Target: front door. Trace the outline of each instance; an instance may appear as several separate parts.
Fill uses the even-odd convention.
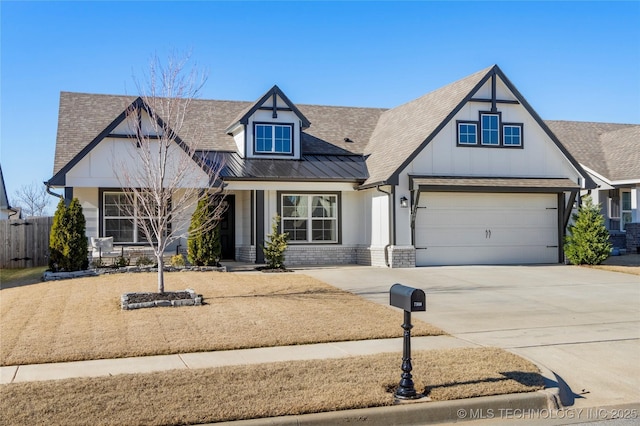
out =
[[[234,232],[235,228],[234,220],[235,214],[235,200],[234,195],[226,195],[223,202],[227,204],[227,207],[220,221],[220,237],[222,249],[221,254],[221,260],[235,260],[235,236]]]

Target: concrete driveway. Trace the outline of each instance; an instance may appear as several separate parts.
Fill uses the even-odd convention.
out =
[[[423,289],[427,298],[427,312],[412,314],[416,317],[439,327],[458,338],[480,345],[501,347],[523,356],[552,371],[550,380],[559,382],[564,406],[599,407],[640,402],[640,276],[564,265],[542,266],[475,266],[431,267],[408,269],[385,269],[359,266],[301,270],[306,274],[381,304],[388,305],[388,290],[393,283],[399,283]],[[399,310],[398,325],[403,321]]]

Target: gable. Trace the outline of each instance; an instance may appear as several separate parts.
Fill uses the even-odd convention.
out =
[[[474,95],[472,99],[482,99],[483,101],[468,101],[459,110],[431,139],[413,158],[403,170],[402,174],[407,173],[415,175],[523,178],[569,178],[576,183],[582,183],[582,176],[535,119],[520,102],[510,103],[515,100],[512,94],[504,91],[498,99],[505,102],[497,102],[494,110],[490,102]],[[475,125],[475,142],[459,143],[463,136],[460,130],[461,125]],[[519,131],[517,140],[505,140],[506,128],[515,128]],[[496,118],[494,123],[483,123],[482,117]],[[486,86],[492,83],[488,81],[478,93],[486,92]]]
[[[533,141],[546,140],[535,145],[541,150],[535,153],[537,162],[533,167],[527,166],[524,173],[534,175],[540,173],[544,175],[562,170],[565,177],[568,169],[579,181],[582,177],[589,188],[594,184],[578,163],[569,153],[497,66],[493,66],[428,94],[416,100],[389,111],[382,116],[367,148],[370,177],[362,187],[370,187],[384,183],[397,185],[400,173],[411,164],[413,169],[418,155],[436,139],[445,141],[428,148],[429,154],[423,156],[420,164],[425,163],[428,170],[428,161],[432,162],[439,173],[456,174],[482,173],[504,171],[511,163],[511,157],[522,158],[517,164],[522,165],[528,164],[531,159],[522,154],[500,152],[505,149],[503,142],[503,125],[507,125],[511,131],[527,129],[533,137]],[[459,122],[477,125],[478,137],[475,147],[461,146],[457,127]],[[495,124],[491,123],[485,127],[501,126],[495,130],[496,147],[481,144],[482,122],[484,113],[495,118]],[[545,163],[553,158],[552,167]],[[544,143],[551,148],[541,148]],[[469,153],[468,149],[477,149]]]

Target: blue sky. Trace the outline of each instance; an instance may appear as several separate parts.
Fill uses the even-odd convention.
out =
[[[193,60],[210,74],[202,98],[254,101],[276,83],[294,103],[379,107],[394,107],[488,66],[497,63],[533,107],[544,119],[633,123],[640,123],[640,2],[258,2],[1,2],[0,160],[10,200],[20,186],[52,177],[60,91],[136,95],[133,75],[141,77],[154,53],[163,58],[171,51],[191,51]]]

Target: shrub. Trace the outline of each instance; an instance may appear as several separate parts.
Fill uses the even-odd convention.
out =
[[[117,267],[124,267],[129,266],[130,262],[130,259],[123,256],[119,256],[115,259],[114,264]]]
[[[183,255],[182,254],[179,254],[172,256],[170,262],[171,266],[176,267],[185,267],[186,265],[185,259]]]
[[[67,226],[68,218],[67,208],[64,199],[60,199],[54,215],[50,236],[49,247],[49,269],[55,272],[64,268],[64,247],[66,243],[65,230]]]
[[[268,269],[285,269],[284,260],[285,262],[285,251],[287,247],[288,233],[280,233],[278,227],[280,220],[280,216],[276,214],[273,219],[271,233],[266,236],[270,239],[266,242],[265,246],[260,246],[263,250]]]
[[[152,259],[145,255],[138,257],[136,261],[136,266],[146,266],[153,265],[154,263],[154,261]]]
[[[86,222],[81,205],[77,198],[73,198],[68,208],[69,220],[67,234],[68,232],[67,246],[64,252],[67,261],[66,270],[73,271],[84,270],[88,268],[88,245],[86,235]]]
[[[569,234],[565,240],[564,249],[567,259],[573,264],[585,264],[594,265],[599,264],[609,256],[612,247],[609,241],[609,233],[604,224],[604,218],[600,211],[600,205],[594,205],[590,196],[585,196],[577,213],[574,213],[572,217],[574,223],[568,227]]]
[[[196,209],[193,213],[189,229],[189,236],[187,241],[188,253],[188,259],[191,264],[198,266],[219,266],[219,260],[221,256],[222,247],[221,245],[219,223],[215,221],[216,210],[216,206],[211,198],[207,197],[203,197],[198,203]]]
[[[104,261],[100,258],[94,258],[91,263],[92,268],[101,268],[105,267]]]
[[[74,198],[67,208],[65,201],[61,199],[55,212],[50,236],[49,249],[49,266],[51,270],[56,271],[62,270],[67,271],[74,271],[88,269],[88,256],[87,258],[88,245],[86,235],[86,221],[82,211],[82,208],[77,198]]]

